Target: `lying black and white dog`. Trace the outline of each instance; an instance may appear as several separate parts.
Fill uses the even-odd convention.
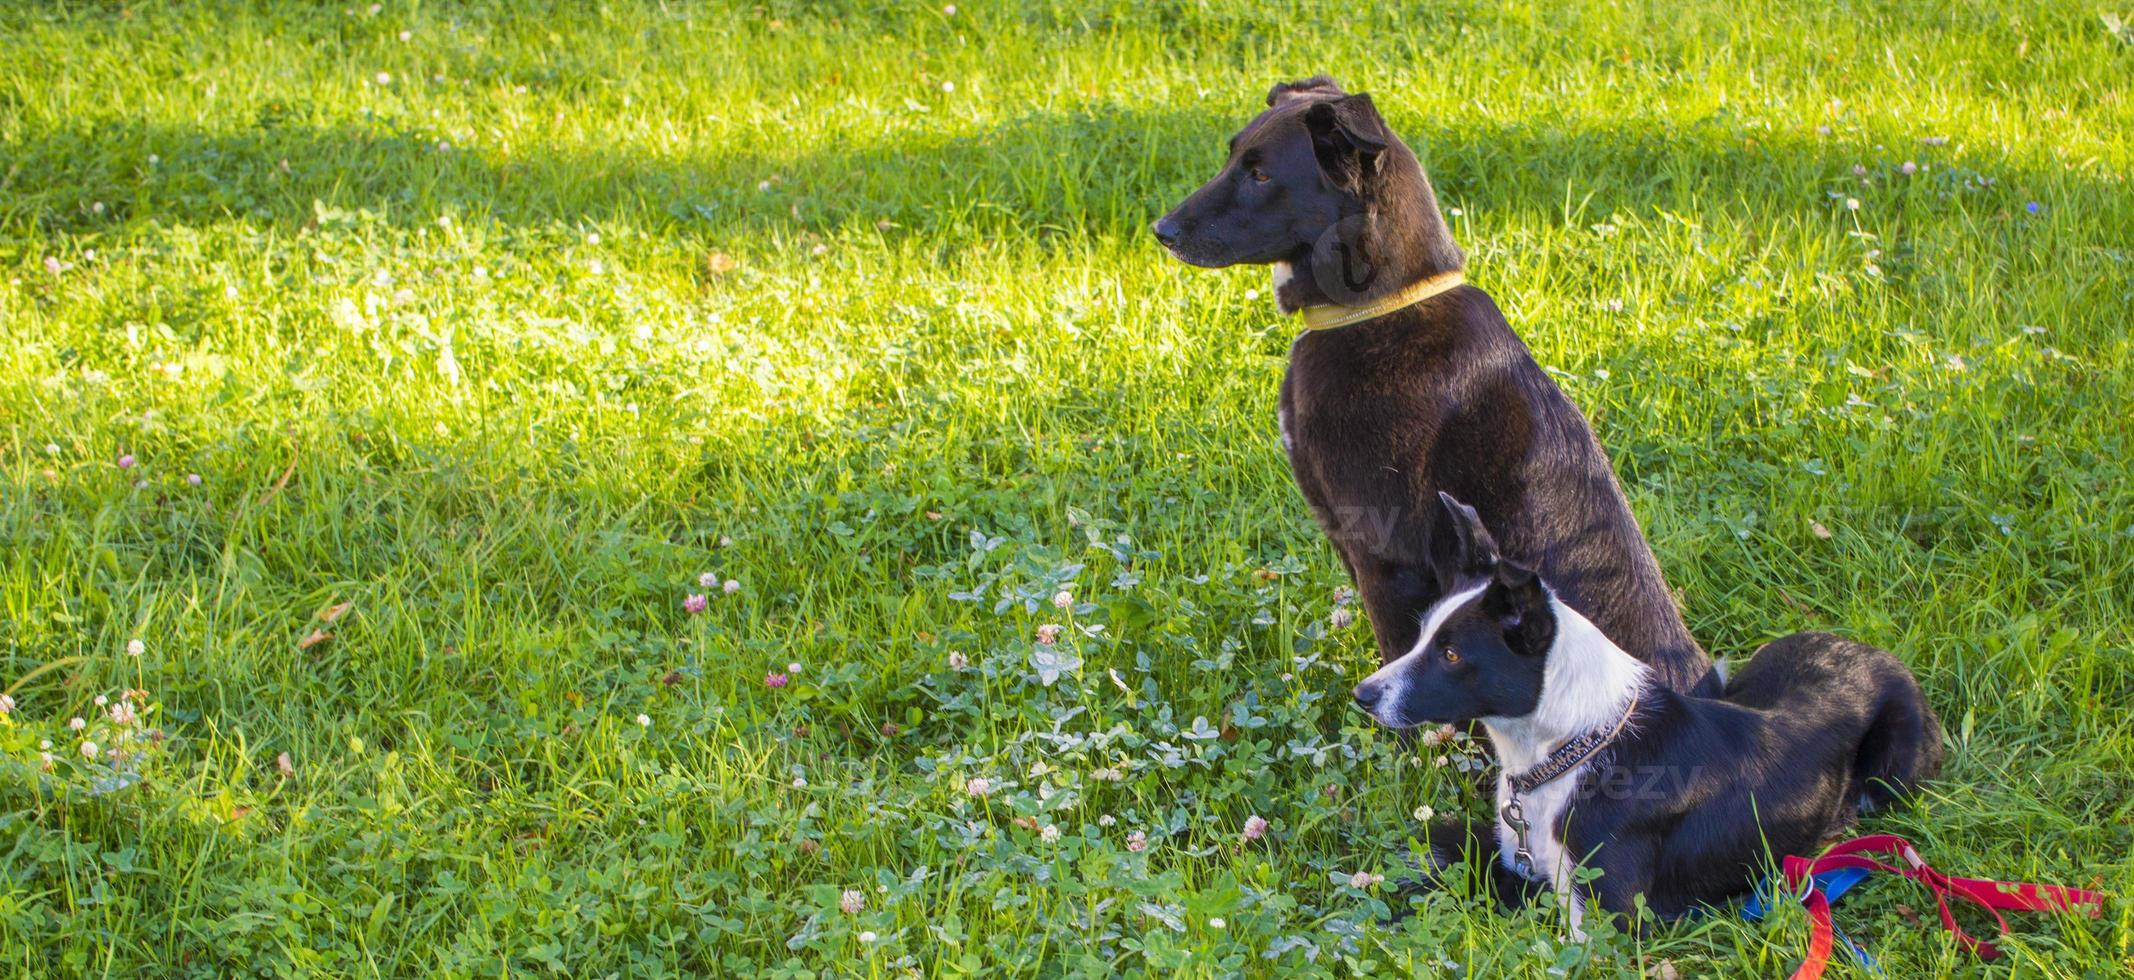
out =
[[[1890,653],[1824,633],[1799,633],[1765,645],[1731,678],[1721,699],[1685,695],[1656,682],[1651,670],[1564,603],[1532,571],[1503,559],[1473,510],[1444,494],[1431,559],[1446,595],[1426,612],[1417,645],[1355,688],[1356,702],[1391,728],[1481,720],[1501,762],[1494,832],[1485,836],[1445,822],[1430,829],[1430,847],[1440,865],[1497,854],[1491,882],[1500,898],[1513,903],[1545,887],[1569,905],[1574,932],[1586,897],[1611,913],[1630,914],[1637,894],[1663,919],[1745,892],[1773,856],[1811,853],[1865,810],[1903,795],[1938,772],[1941,752],[1939,724],[1906,666]],[[1583,865],[1603,872],[1591,885],[1574,889],[1573,870]]]

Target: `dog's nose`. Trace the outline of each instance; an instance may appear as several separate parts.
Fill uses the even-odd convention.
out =
[[[1180,229],[1177,222],[1168,215],[1153,223],[1152,230],[1156,238],[1167,248],[1175,247],[1179,240],[1180,234]]]
[[[1383,695],[1383,688],[1367,681],[1357,686],[1353,691],[1353,696],[1358,705],[1367,710],[1373,709]]]

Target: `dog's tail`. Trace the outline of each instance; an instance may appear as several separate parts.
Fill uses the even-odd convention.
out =
[[[1880,671],[1881,689],[1877,711],[1862,740],[1854,768],[1854,797],[1863,813],[1912,795],[1922,783],[1938,775],[1943,757],[1941,727],[1912,674],[1897,662],[1895,671]],[[1877,649],[1873,651],[1894,661],[1895,657]]]

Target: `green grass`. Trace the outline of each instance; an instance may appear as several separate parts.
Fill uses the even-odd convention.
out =
[[[1193,271],[1153,247],[1145,223],[1205,177],[1272,82],[1325,70],[1369,93],[1427,161],[1483,285],[1595,424],[1702,641],[1735,659],[1786,631],[1829,627],[1897,651],[1946,721],[1950,765],[1919,807],[1874,819],[1954,872],[2114,889],[2100,921],[2019,915],[2005,966],[1983,966],[1904,914],[1930,900],[1896,881],[1863,888],[1838,914],[1893,975],[2108,975],[2134,966],[2134,601],[2134,350],[2134,50],[2083,4],[1859,3],[1825,11],[1712,2],[1285,6],[1196,3],[638,5],[7,4],[0,18],[0,674],[18,705],[0,724],[0,971],[21,975],[763,974],[1469,972],[1475,976],[1778,975],[1806,944],[1798,911],[1758,926],[1724,916],[1569,945],[1553,915],[1507,916],[1443,893],[1387,925],[1388,886],[1348,887],[1357,870],[1399,876],[1416,807],[1480,809],[1468,778],[1374,731],[1344,697],[1376,656],[1362,623],[1334,626],[1341,567],[1303,510],[1274,439],[1273,398],[1289,336],[1260,270]],[[132,687],[146,715],[118,760],[81,758],[120,731],[91,701]],[[740,584],[693,617],[682,604],[707,569]],[[1071,624],[1046,664],[1031,637],[1044,622]]]

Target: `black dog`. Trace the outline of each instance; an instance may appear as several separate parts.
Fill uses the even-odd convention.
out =
[[[1810,854],[1864,810],[1888,802],[1939,771],[1939,725],[1909,670],[1890,653],[1822,633],[1800,633],[1767,644],[1729,682],[1723,700],[1688,696],[1653,682],[1652,672],[1559,600],[1535,573],[1503,559],[1473,510],[1445,496],[1432,564],[1447,596],[1428,611],[1416,646],[1355,688],[1356,701],[1388,727],[1481,720],[1505,767],[1497,788],[1498,820],[1490,839],[1441,823],[1430,832],[1433,858],[1442,864],[1495,852],[1494,886],[1510,902],[1531,886],[1545,886],[1570,904],[1574,931],[1583,905],[1570,872],[1581,865],[1602,870],[1590,894],[1608,913],[1631,914],[1637,894],[1662,918],[1745,892],[1769,855]]]
[[[1384,661],[1414,646],[1418,613],[1443,595],[1426,565],[1436,493],[1444,490],[1476,502],[1486,523],[1511,552],[1530,558],[1567,604],[1592,618],[1609,638],[1647,662],[1668,687],[1717,694],[1721,682],[1687,629],[1604,454],[1581,413],[1540,368],[1484,291],[1460,282],[1464,259],[1441,216],[1429,182],[1414,154],[1385,126],[1366,94],[1349,95],[1324,76],[1273,88],[1268,108],[1233,138],[1223,170],[1155,225],[1155,235],[1180,259],[1199,266],[1273,263],[1280,307],[1302,312],[1311,328],[1294,342],[1279,404],[1283,439],[1298,484],[1359,588]]]

